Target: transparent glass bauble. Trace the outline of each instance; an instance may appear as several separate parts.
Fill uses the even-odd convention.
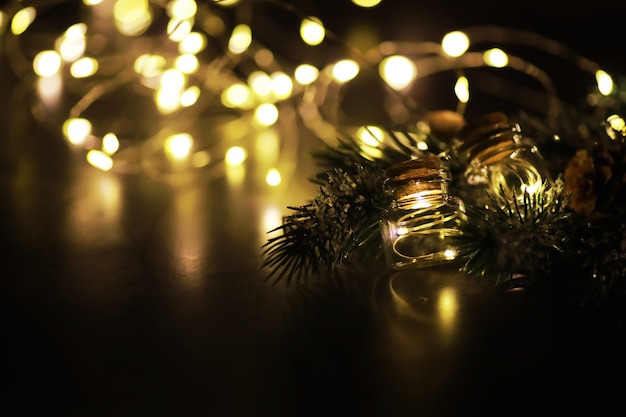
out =
[[[538,192],[547,184],[552,182],[544,160],[537,147],[532,140],[523,134],[519,125],[515,123],[511,123],[503,113],[489,113],[476,122],[467,124],[461,131],[459,135],[462,144],[459,150],[461,158],[466,164],[464,176],[470,190],[469,194],[472,203],[478,205],[489,205],[492,197],[502,205],[514,199],[522,201],[525,195],[534,195]]]
[[[458,197],[448,194],[448,185],[451,179],[449,170],[442,165],[439,157],[433,156],[406,161],[392,166],[386,171],[387,177],[384,186],[392,200],[390,206],[384,211],[381,221],[381,229],[383,237],[385,256],[390,268],[399,269],[408,267],[417,268],[432,266],[455,260],[460,253],[454,238],[460,235],[459,225],[466,220],[464,204]]]

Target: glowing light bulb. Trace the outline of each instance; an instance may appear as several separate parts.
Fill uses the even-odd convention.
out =
[[[193,140],[192,136],[187,133],[180,133],[169,136],[165,141],[165,149],[166,153],[175,159],[183,159],[188,157],[193,144]]]
[[[277,186],[281,183],[282,179],[280,173],[277,169],[270,169],[267,174],[266,177],[266,183],[271,186]]]
[[[61,38],[57,49],[65,62],[72,62],[79,58],[84,54],[86,47],[86,39],[85,37],[88,26],[83,23],[78,23],[69,27]]]
[[[483,57],[484,62],[488,65],[494,67],[498,68],[502,68],[508,65],[508,56],[505,52],[498,48],[494,48],[488,50],[484,52]]]
[[[184,54],[177,57],[175,61],[175,66],[181,73],[190,74],[194,73],[198,70],[199,66],[199,62],[196,56],[192,54]]]
[[[179,52],[184,54],[185,53],[196,54],[201,51],[206,47],[207,40],[205,35],[197,32],[191,32],[182,39],[179,43]]]
[[[93,166],[101,170],[105,171],[109,171],[113,166],[113,161],[111,157],[105,153],[101,151],[97,150],[90,150],[87,154],[86,160]]]
[[[187,36],[191,33],[193,26],[193,19],[186,19],[184,20],[173,18],[168,22],[167,30],[168,38],[174,42],[180,42]]]
[[[243,147],[235,146],[228,149],[225,155],[225,160],[228,165],[232,166],[241,165],[245,161],[247,157],[247,153]]]
[[[449,56],[454,57],[458,57],[462,55],[466,52],[469,47],[469,39],[466,34],[460,31],[455,31],[447,33],[443,38],[442,41],[442,48],[444,52]]]
[[[35,19],[36,17],[36,9],[33,7],[26,7],[16,12],[12,19],[11,24],[11,32],[15,35],[19,35],[25,32]]]
[[[358,129],[356,133],[356,137],[364,144],[371,147],[378,147],[382,143],[384,136],[384,132],[380,127],[376,126],[363,126]]]
[[[99,66],[97,60],[93,58],[88,57],[84,57],[79,59],[72,63],[70,67],[70,72],[73,77],[78,78],[83,78],[88,77],[94,75],[97,71]]]
[[[360,70],[359,65],[353,60],[346,59],[336,62],[332,69],[332,75],[334,79],[338,82],[343,83],[347,82],[351,80],[357,76]]]
[[[248,84],[251,88],[255,95],[262,98],[268,98],[272,92],[273,85],[271,77],[266,73],[262,71],[253,71],[248,77]]]
[[[463,76],[458,78],[454,88],[455,94],[461,103],[468,103],[470,94],[469,91],[469,83],[467,78]]]
[[[60,55],[55,51],[49,50],[38,52],[33,61],[33,66],[34,72],[38,75],[42,77],[50,77],[56,74],[60,71],[62,64],[62,60]]]
[[[115,153],[119,148],[120,145],[117,136],[113,133],[108,133],[103,137],[102,142],[102,150],[106,153],[110,155]]]
[[[152,15],[148,0],[117,0],[114,5],[113,13],[116,27],[121,34],[128,36],[137,36],[145,32],[152,22]]]
[[[396,55],[392,56],[389,56],[383,59],[379,67],[380,74],[384,81],[396,90],[402,90],[411,84],[414,80],[417,74],[417,69],[414,62],[403,56]]]
[[[175,0],[170,2],[167,6],[167,11],[170,16],[174,18],[182,20],[189,19],[195,16],[197,11],[197,3],[193,0]]]
[[[268,103],[264,103],[259,105],[255,111],[254,117],[256,122],[263,126],[270,126],[274,124],[278,119],[279,114],[278,110],[274,104]]]
[[[196,86],[192,86],[187,89],[183,91],[180,97],[180,104],[184,107],[190,107],[196,103],[200,95],[200,88]]]
[[[282,72],[276,72],[271,75],[271,81],[272,91],[274,95],[277,99],[284,99],[288,98],[291,94],[293,87],[293,82],[289,76]]]
[[[613,91],[614,85],[612,78],[609,74],[602,70],[598,70],[595,75],[599,91],[603,95],[607,96]]]
[[[352,0],[352,2],[356,5],[360,7],[366,8],[370,8],[378,5],[382,0]]]
[[[307,64],[303,64],[298,66],[295,70],[294,75],[296,81],[302,85],[307,85],[312,83],[318,78],[319,74],[319,70],[315,67],[311,65]]]
[[[221,101],[227,108],[234,108],[249,109],[253,107],[254,103],[254,98],[252,92],[248,86],[241,83],[236,83],[226,88],[221,95]]]
[[[252,34],[251,29],[248,25],[240,24],[235,27],[229,40],[228,47],[229,51],[235,54],[240,54],[246,51],[252,42]]]
[[[318,45],[324,40],[325,36],[325,30],[319,18],[311,16],[302,21],[300,28],[300,35],[304,42],[309,45],[314,46]]]
[[[92,129],[92,125],[90,121],[86,119],[82,118],[73,118],[65,121],[63,125],[63,131],[69,142],[75,145],[79,145],[83,144],[91,133]]]

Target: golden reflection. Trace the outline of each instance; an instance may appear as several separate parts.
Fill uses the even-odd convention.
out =
[[[390,277],[387,285],[391,299],[391,307],[396,315],[414,320],[436,324],[444,336],[450,335],[453,330],[458,317],[460,301],[455,280],[461,274],[452,266],[448,265],[443,267],[436,267],[419,270],[394,272]]]
[[[203,227],[206,206],[203,202],[203,194],[201,189],[175,193],[174,199],[174,209],[172,227],[173,256],[172,261],[177,274],[181,279],[181,285],[187,289],[194,289],[202,284],[202,272],[204,268],[203,264],[206,257],[206,241],[207,233]]]
[[[439,320],[443,333],[450,333],[453,329],[456,321],[459,308],[459,301],[457,297],[457,294],[454,288],[445,287],[440,290],[437,302],[437,308]]]
[[[94,245],[104,247],[119,244],[123,237],[122,228],[115,226],[120,224],[120,216],[122,205],[120,179],[109,172],[105,172],[98,170],[89,170],[86,174],[81,176],[77,188],[77,195],[79,196],[72,206],[71,212],[68,218],[71,222],[72,234],[79,244]]]
[[[61,98],[63,86],[63,80],[59,73],[57,75],[37,79],[37,93],[42,103],[49,109],[54,110],[58,108]]]

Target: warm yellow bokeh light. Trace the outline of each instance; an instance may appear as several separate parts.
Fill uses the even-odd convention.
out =
[[[271,80],[272,91],[274,95],[277,99],[284,99],[288,98],[291,94],[293,89],[293,82],[289,76],[282,72],[275,72],[270,76]]]
[[[19,35],[25,32],[35,19],[37,14],[35,7],[26,7],[16,12],[12,19],[11,24],[11,32],[15,35]]]
[[[224,89],[221,95],[221,101],[223,105],[229,108],[234,108],[249,109],[253,107],[255,102],[253,94],[251,90],[247,85],[240,83],[235,83]]]
[[[267,172],[266,179],[266,183],[271,186],[278,186],[281,182],[282,180],[280,172],[276,169],[271,169]]]
[[[358,129],[356,133],[356,137],[365,145],[372,147],[378,147],[382,143],[384,136],[384,132],[381,127],[371,125],[369,126],[363,126]]]
[[[169,136],[165,141],[165,150],[166,154],[176,159],[184,159],[188,157],[194,141],[191,135],[187,133],[180,133]]]
[[[97,150],[90,150],[87,154],[86,158],[89,163],[96,168],[105,171],[109,171],[113,166],[113,161],[111,157],[105,153],[101,151]]]
[[[185,74],[192,74],[198,71],[199,66],[199,62],[196,56],[192,54],[182,54],[177,57],[175,61],[175,65],[176,69]]]
[[[70,72],[73,77],[78,78],[83,78],[88,77],[94,75],[97,71],[99,66],[97,60],[93,58],[87,57],[83,57],[73,62],[70,68]]]
[[[314,82],[318,78],[319,74],[319,70],[312,65],[308,64],[300,64],[295,70],[294,75],[295,79],[299,84],[304,85],[308,85]]]
[[[241,1],[239,0],[213,0],[213,2],[221,6],[232,6],[237,4]]]
[[[167,6],[167,11],[169,16],[173,18],[183,20],[192,18],[196,15],[197,9],[197,5],[195,0],[175,0],[170,2]]]
[[[616,140],[619,136],[626,137],[626,121],[621,116],[617,114],[612,114],[614,115],[609,116],[606,121],[608,126],[606,130],[611,139]]]
[[[300,35],[303,41],[307,44],[313,46],[319,45],[323,41],[325,37],[325,30],[323,25],[319,18],[311,16],[306,18],[301,22],[300,31]]]
[[[180,98],[180,104],[184,107],[190,107],[196,103],[200,96],[200,88],[196,86],[191,86],[181,93]]]
[[[253,71],[248,77],[247,82],[250,87],[256,96],[263,98],[267,98],[271,95],[273,87],[271,77],[266,73],[262,71]]]
[[[152,22],[153,17],[150,9],[148,0],[116,0],[113,11],[115,20],[115,25],[120,33],[127,36],[137,36],[145,32]]]
[[[164,89],[176,91],[181,91],[185,87],[186,81],[186,76],[180,71],[176,69],[169,69],[162,73],[160,81],[160,87]]]
[[[167,31],[168,37],[171,41],[176,42],[180,42],[186,37],[190,34],[193,28],[194,20],[192,19],[180,19],[172,18],[168,23],[167,27]]]
[[[34,71],[38,76],[45,77],[49,77],[54,75],[58,73],[62,66],[62,59],[60,55],[55,51],[52,50],[40,51],[34,58],[33,61],[33,67]]]
[[[469,39],[465,33],[460,31],[454,31],[448,33],[443,37],[442,42],[442,48],[445,54],[452,57],[458,57],[464,54],[468,50],[469,46]]]
[[[179,109],[180,104],[180,100],[182,92],[180,90],[161,88],[155,91],[155,102],[159,111],[163,114],[170,114],[174,112]]]
[[[366,8],[370,8],[378,5],[383,0],[352,0],[352,2],[356,5],[360,7]]]
[[[598,70],[595,74],[599,92],[607,97],[613,91],[614,85],[612,78],[609,74],[602,70]]]
[[[469,91],[469,83],[467,78],[463,76],[458,78],[454,88],[455,94],[461,103],[468,103],[470,94]]]
[[[484,52],[483,57],[484,62],[488,65],[493,67],[500,68],[506,67],[508,64],[508,56],[505,52],[498,48],[493,48]]]
[[[160,74],[164,69],[167,64],[166,60],[163,56],[159,55],[153,55],[146,54],[138,56],[134,63],[134,69],[136,73],[141,75],[145,77],[154,77]]]
[[[107,133],[102,140],[102,151],[110,155],[113,154],[118,150],[120,145],[119,140],[114,133]]]
[[[83,4],[84,4],[87,6],[94,6],[102,3],[105,0],[83,0]]]
[[[70,143],[75,145],[79,145],[83,144],[91,133],[92,129],[92,125],[90,121],[86,119],[82,118],[72,118],[65,121],[63,125],[63,132]]]
[[[240,54],[244,52],[248,49],[252,42],[252,34],[251,29],[248,25],[240,24],[235,27],[229,40],[228,47],[229,51],[235,54]]]
[[[354,60],[346,59],[338,62],[333,65],[332,70],[332,75],[335,81],[342,83],[348,82],[357,76],[360,70],[359,66]]]
[[[232,166],[241,165],[245,161],[247,157],[247,152],[243,147],[235,146],[228,149],[225,155],[225,160],[228,165]]]
[[[379,69],[380,74],[384,81],[396,90],[401,90],[409,86],[414,80],[417,74],[417,69],[413,61],[403,56],[395,55],[393,56],[389,56],[383,59],[380,64]]]
[[[279,113],[277,108],[274,104],[268,103],[263,103],[257,107],[254,114],[254,118],[256,122],[263,126],[270,126],[274,124],[278,119]]]
[[[69,27],[64,34],[59,40],[57,48],[63,60],[67,62],[71,62],[81,57],[84,53],[86,49],[86,39],[87,25],[83,23],[78,23]]]
[[[178,46],[179,52],[183,54],[187,53],[192,54],[196,54],[201,51],[206,47],[207,41],[206,36],[198,32],[192,32],[187,35],[180,41]]]

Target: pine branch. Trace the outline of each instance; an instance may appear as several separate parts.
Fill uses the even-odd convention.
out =
[[[514,194],[503,208],[499,206],[495,196],[490,195],[493,204],[489,208],[470,205],[466,207],[468,221],[461,226],[462,235],[458,238],[467,257],[463,270],[497,286],[515,286],[522,282],[529,285],[537,280],[548,277],[553,272],[553,261],[563,251],[563,247],[567,240],[567,235],[564,225],[571,213],[566,207],[562,183],[560,178],[552,189],[546,185],[540,192],[532,195],[525,193],[521,203]]]
[[[377,227],[381,211],[386,205],[386,198],[382,190],[382,171],[376,171],[351,161],[342,168],[335,168],[325,172],[326,181],[321,181],[318,196],[310,202],[300,207],[288,207],[294,213],[285,217],[282,225],[269,233],[278,232],[278,236],[270,239],[263,245],[265,260],[263,266],[271,269],[268,279],[277,282],[285,278],[287,285],[293,280],[303,280],[310,276],[319,276],[325,273],[331,273],[341,264],[343,260],[354,253],[367,254],[377,257],[380,252],[381,238]]]

